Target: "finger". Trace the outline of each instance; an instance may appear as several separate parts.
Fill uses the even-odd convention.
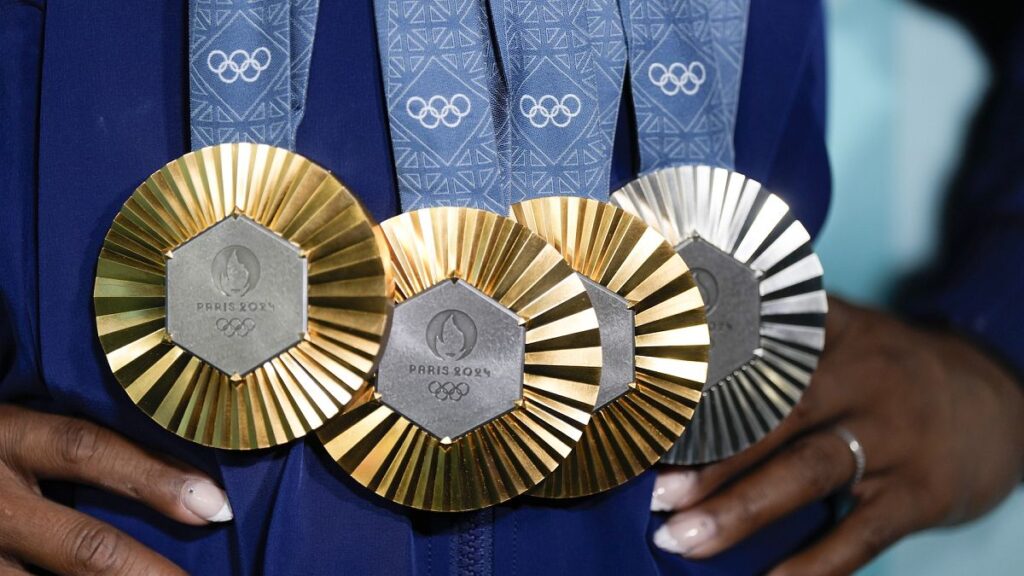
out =
[[[723,486],[767,459],[795,438],[838,418],[845,414],[842,397],[825,388],[811,386],[805,393],[790,415],[775,429],[754,445],[724,460],[698,468],[664,467],[659,471],[655,484],[651,507],[653,511],[665,511],[678,510],[691,506],[715,493]]]
[[[196,525],[230,520],[233,516],[226,494],[208,478],[196,471],[168,461],[135,445],[117,434],[83,420],[39,413],[8,407],[1,407],[0,421],[10,432],[0,437],[14,443],[7,446],[11,464],[39,478],[69,481],[88,484],[143,502],[163,514],[180,522]]]
[[[697,468],[665,467],[660,471],[654,490],[651,507],[653,511],[677,510],[691,505],[709,496],[722,486],[766,459],[792,439],[847,414],[852,404],[851,399],[857,388],[844,384],[854,379],[850,369],[856,370],[857,364],[849,361],[849,347],[843,345],[862,310],[834,296],[829,296],[830,310],[826,320],[826,350],[811,383],[791,412],[779,425],[756,444],[725,460]]]
[[[0,547],[27,564],[31,564],[55,573],[73,576],[101,574],[116,576],[140,575],[177,576],[186,574],[166,559],[111,526],[73,510],[61,506],[32,494],[19,492],[5,496],[5,509],[11,512],[0,524]]]
[[[809,503],[825,497],[847,483],[854,475],[854,462],[844,442],[833,433],[819,432],[802,438],[724,490],[692,508],[674,515],[655,533],[655,544],[667,551],[693,558],[706,558],[724,550],[771,523]]]
[[[1,552],[0,553],[0,576],[10,576],[16,574],[20,575],[26,573],[20,563],[13,558]]]
[[[658,512],[677,510],[691,506],[713,494],[722,486],[760,463],[799,433],[798,418],[784,420],[780,427],[767,434],[761,441],[745,450],[722,461],[695,468],[668,466],[661,468],[656,479],[652,500],[651,509]]]
[[[829,310],[826,316],[825,335],[826,339],[824,350],[826,354],[837,348],[849,333],[851,327],[858,316],[858,312],[864,312],[864,310],[834,295],[828,295]]]
[[[25,576],[29,574],[19,563],[3,556],[0,556],[0,576]]]
[[[890,493],[870,501],[863,501],[831,532],[815,545],[787,560],[770,572],[770,576],[821,576],[850,574],[870,561],[912,530],[912,515],[908,514],[906,499]]]

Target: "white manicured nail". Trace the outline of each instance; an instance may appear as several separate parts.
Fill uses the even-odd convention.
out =
[[[686,517],[664,525],[655,532],[653,539],[656,546],[668,552],[681,555],[685,555],[707,543],[715,535],[715,525],[707,516],[700,515],[698,516]]]
[[[693,471],[664,471],[657,477],[652,497],[651,510],[657,512],[664,512],[677,509],[688,502],[689,496],[696,486],[697,474]]]
[[[182,490],[182,503],[188,510],[197,516],[209,522],[226,522],[233,519],[233,512],[228,501],[226,493],[211,482],[204,480],[193,480],[186,483]]]
[[[662,525],[655,532],[653,536],[653,542],[658,548],[671,553],[679,553],[680,548],[679,544],[671,534],[666,525]]]

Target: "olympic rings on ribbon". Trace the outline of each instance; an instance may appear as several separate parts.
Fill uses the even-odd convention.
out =
[[[530,95],[523,95],[520,100],[520,113],[529,120],[532,126],[539,128],[543,128],[550,124],[560,128],[565,128],[581,112],[581,102],[577,95],[570,93],[565,95],[560,99],[550,94],[544,95],[537,99]]]
[[[418,96],[411,97],[407,100],[406,109],[409,116],[418,121],[424,128],[433,129],[442,124],[449,128],[455,128],[461,123],[462,119],[471,112],[471,101],[465,94],[455,93],[450,100],[440,95],[435,95],[426,100]]]
[[[706,81],[706,69],[700,61],[693,61],[688,65],[681,62],[675,62],[667,67],[660,63],[654,63],[649,66],[648,73],[650,81],[668,96],[673,96],[681,92],[686,95],[691,96],[695,95]]]
[[[457,402],[469,393],[469,385],[465,382],[454,383],[449,381],[444,382],[432,381],[428,384],[428,389],[438,400],[443,401],[452,400]]]
[[[210,70],[219,76],[220,80],[227,84],[232,84],[240,78],[247,83],[255,82],[263,71],[269,67],[271,60],[271,51],[265,47],[258,47],[250,53],[243,49],[234,50],[230,55],[220,50],[213,50],[208,54],[207,63]]]
[[[255,321],[251,318],[225,318],[221,317],[216,320],[216,328],[229,338],[234,336],[245,337],[256,327]]]

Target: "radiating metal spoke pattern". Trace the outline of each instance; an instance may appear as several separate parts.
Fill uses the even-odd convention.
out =
[[[728,332],[716,326],[716,313],[709,313],[712,342],[709,374],[722,373],[722,377],[708,383],[699,409],[679,443],[663,458],[663,462],[678,464],[698,464],[722,459],[745,449],[776,427],[795,405],[809,382],[823,346],[827,299],[823,288],[821,263],[814,252],[808,232],[790,213],[787,204],[755,181],[736,172],[704,166],[680,166],[651,172],[614,193],[611,201],[657,228],[686,258],[685,250],[696,242],[706,242],[757,278],[747,294],[739,294],[736,299],[755,303],[754,316],[744,322],[758,326],[754,343],[744,351],[745,362],[716,366],[716,361],[736,352],[736,343]]]
[[[100,252],[94,294],[98,336],[112,371],[133,402],[165,428],[191,441],[218,448],[253,449],[281,444],[305,435],[339,412],[372,373],[388,329],[393,303],[393,288],[386,250],[368,213],[345,186],[324,169],[287,150],[264,145],[226,144],[197,150],[165,165],[134,191],[116,217]],[[166,328],[166,261],[178,248],[225,219],[242,215],[296,247],[308,265],[308,331],[296,337],[297,343],[246,374],[226,374],[174,343]]]
[[[573,453],[533,494],[546,497],[563,498],[584,496],[613,488],[636,476],[654,464],[681,436],[699,402],[707,371],[709,334],[700,293],[684,262],[657,231],[620,208],[597,201],[573,197],[548,197],[512,205],[513,218],[546,240],[559,251],[573,269],[621,297],[632,311],[632,331],[617,337],[633,338],[633,358],[614,358],[615,362],[630,362],[633,378],[621,394],[599,407]]]
[[[590,419],[599,389],[601,354],[597,319],[583,283],[555,249],[524,227],[492,212],[466,208],[430,208],[399,215],[380,224],[395,268],[396,303],[408,302],[446,281],[462,281],[516,316],[524,329],[522,395],[513,408],[455,438],[439,438],[389,405],[373,385],[360,394],[344,413],[317,432],[329,453],[356,481],[386,499],[414,508],[437,511],[463,511],[487,507],[520,495],[537,485],[569,455]],[[392,331],[414,330],[420,335],[430,327],[396,325]],[[441,402],[449,410],[451,401]]]

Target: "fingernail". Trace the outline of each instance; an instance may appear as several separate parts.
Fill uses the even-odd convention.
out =
[[[186,483],[182,489],[182,503],[188,510],[197,516],[209,522],[226,522],[233,519],[233,513],[225,492],[211,482],[204,480],[193,480]]]
[[[696,471],[671,471],[663,472],[657,477],[651,501],[651,510],[657,512],[664,512],[676,509],[687,502],[690,493],[695,488],[697,477]]]
[[[665,551],[676,554],[685,555],[707,543],[715,532],[715,527],[710,518],[700,515],[681,519],[661,526],[655,533],[653,539],[656,546]]]

